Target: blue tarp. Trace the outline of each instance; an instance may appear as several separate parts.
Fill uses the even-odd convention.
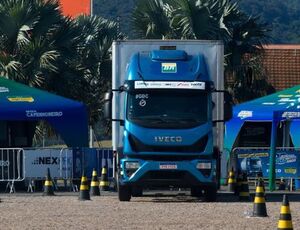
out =
[[[29,121],[46,120],[52,125],[61,136],[68,146],[77,147],[84,147],[88,146],[88,128],[87,111],[84,104],[34,88],[0,77],[0,120],[9,121]]]
[[[112,149],[89,148],[74,148],[73,151],[73,178],[75,178],[80,179],[82,175],[84,169],[85,174],[90,178],[93,170],[96,170],[99,177],[101,176],[103,166],[104,168],[105,166],[107,170],[108,178],[112,178],[113,174],[113,153]]]

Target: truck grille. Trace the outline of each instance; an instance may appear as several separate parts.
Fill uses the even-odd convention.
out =
[[[134,152],[166,152],[185,153],[191,153],[202,152],[204,151],[208,141],[208,135],[206,135],[200,139],[192,145],[186,146],[167,146],[165,145],[163,146],[147,145],[143,143],[135,137],[133,135],[129,135],[129,142]]]

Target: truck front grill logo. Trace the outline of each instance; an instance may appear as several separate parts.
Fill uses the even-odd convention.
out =
[[[164,73],[177,73],[177,63],[161,63],[161,72]]]
[[[182,137],[180,136],[155,136],[154,138],[155,142],[182,142]]]

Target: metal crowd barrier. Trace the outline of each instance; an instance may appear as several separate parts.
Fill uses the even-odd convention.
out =
[[[11,192],[15,192],[14,185],[14,181],[24,181],[28,192],[33,192],[36,187],[42,187],[48,167],[50,170],[50,174],[56,188],[63,186],[66,189],[77,191],[78,182],[80,182],[83,170],[90,179],[92,173],[92,169],[96,169],[99,177],[101,176],[102,168],[106,166],[107,170],[108,181],[112,181],[113,177],[113,153],[111,149],[93,148],[64,148],[60,149],[46,148],[4,148],[0,150],[0,182],[7,182]]]
[[[70,161],[68,160],[73,158],[73,153],[69,151],[71,149],[66,148],[62,148],[60,151],[60,169],[59,167],[60,178],[64,179],[68,179],[73,178],[73,166],[72,161]]]
[[[7,182],[6,189],[6,191],[9,187],[10,193],[11,193],[15,192],[15,188],[14,183],[17,181],[23,181],[25,178],[25,169],[24,150],[21,148],[0,148],[0,182]]]
[[[112,180],[113,178],[113,153],[112,149],[100,148],[95,150],[97,151],[98,166],[97,171],[100,172],[101,172],[101,170],[105,165],[107,168],[107,175],[109,180]]]
[[[52,180],[55,187],[57,188],[59,183],[63,180],[64,188],[68,186],[73,187],[72,180],[73,176],[72,153],[72,149],[68,148],[64,148],[60,149],[56,148],[27,148],[24,150],[26,170],[26,175],[25,180],[28,187],[27,192],[33,192],[37,187],[41,188],[46,175],[47,170],[49,167]]]
[[[73,183],[74,176],[73,171],[74,170],[73,163],[73,151],[69,151],[71,150],[67,148],[62,148],[60,151],[60,168],[59,166],[60,179],[63,180],[64,186],[65,188],[69,187],[73,192],[78,192],[78,187],[77,185]],[[54,184],[57,186],[57,183]]]

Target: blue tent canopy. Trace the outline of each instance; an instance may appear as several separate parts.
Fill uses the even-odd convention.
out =
[[[79,147],[84,147],[88,146],[88,125],[86,108],[84,104],[34,88],[0,77],[0,120],[7,121],[29,121],[46,120],[52,125],[61,136],[68,146]]]
[[[291,123],[290,132],[295,147],[300,147],[300,120],[298,119],[300,116],[300,85],[260,98],[244,103],[238,105],[234,107],[233,112],[233,118],[226,123],[225,133],[225,137],[224,146],[227,152],[231,151],[234,143],[242,127],[245,122],[271,122],[275,119],[282,120],[289,118],[293,119]]]
[[[269,160],[269,188],[271,192],[275,189],[276,169],[276,165],[275,161],[276,155],[277,137],[278,139],[277,131],[279,122],[283,120],[289,120],[290,122],[289,132],[284,133],[286,138],[289,133],[295,147],[299,149],[300,145],[300,85],[297,86],[254,100],[235,106],[232,119],[226,123],[225,130],[224,150],[225,156],[228,159],[232,150],[243,125],[247,122],[268,122],[272,125],[271,128]],[[263,136],[267,136],[267,132],[263,132]],[[254,131],[254,135],[258,135],[258,132]],[[264,139],[264,137],[259,137],[259,139]],[[249,148],[256,146],[247,146]]]

